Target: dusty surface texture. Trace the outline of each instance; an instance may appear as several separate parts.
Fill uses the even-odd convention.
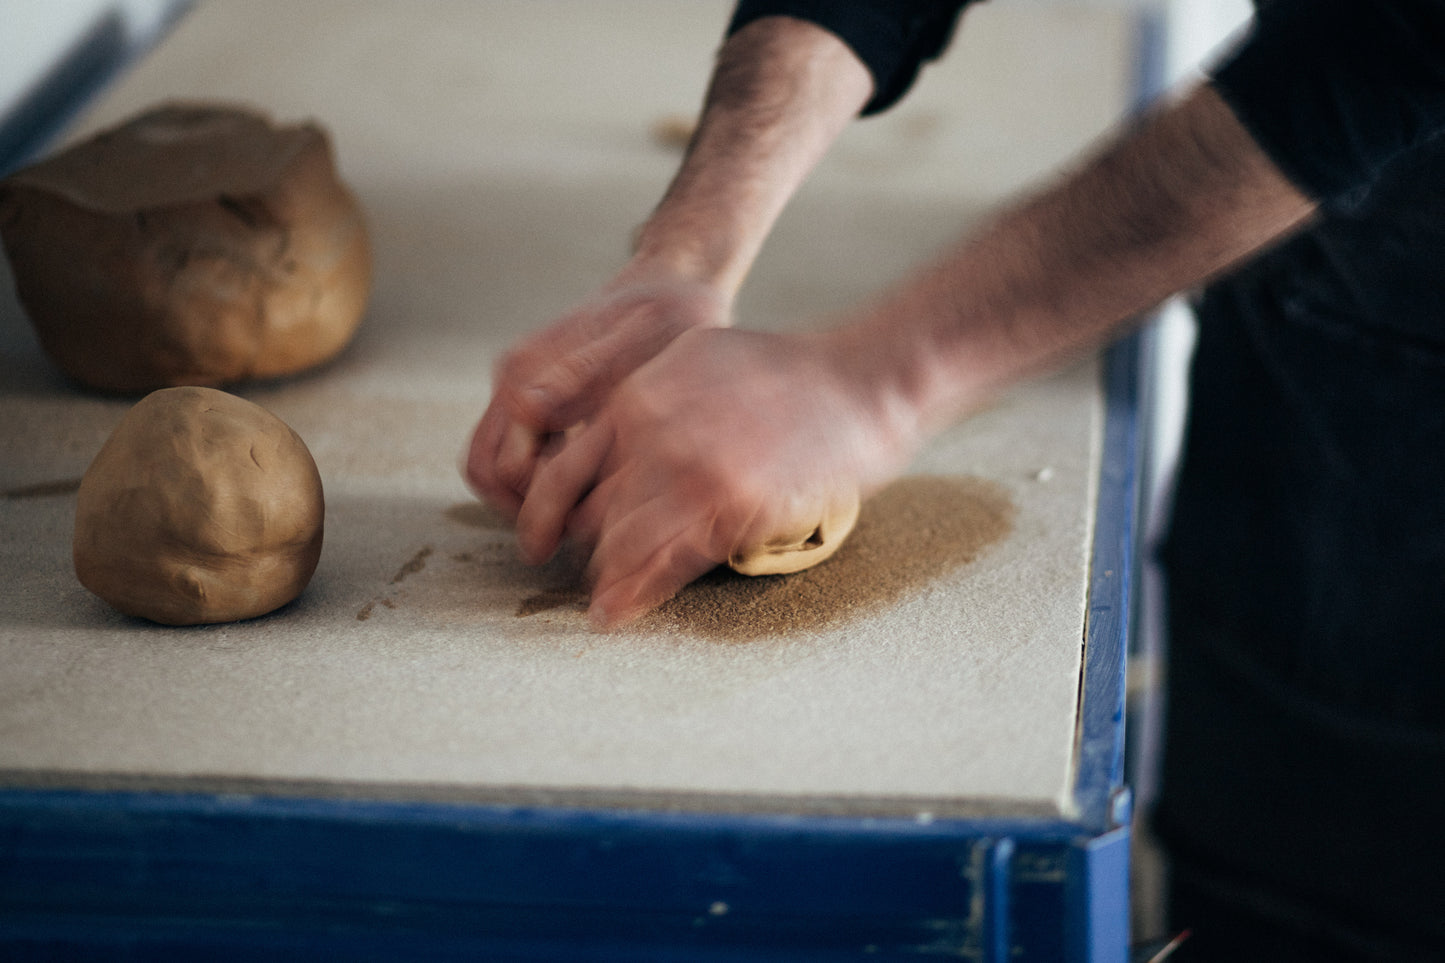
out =
[[[189,625],[236,621],[266,614],[298,597],[315,570],[323,542],[324,496],[315,463],[302,440],[284,422],[254,403],[209,387],[175,387],[152,392],[129,410],[84,474],[76,496],[73,560],[79,582],[122,613],[168,625]]]
[[[171,102],[146,107],[120,124],[43,159],[0,182],[0,232],[21,303],[47,353],[66,375],[88,388],[117,393],[140,393],[169,386],[223,384],[296,373],[330,359],[348,343],[361,319],[370,287],[371,259],[364,218],[353,194],[338,178],[328,135],[314,123],[277,124],[244,104]]]
[[[333,131],[343,172],[371,215],[377,268],[373,303],[352,345],[319,373],[242,390],[291,425],[311,448],[326,487],[326,547],[309,589],[293,604],[250,622],[170,630],[122,617],[83,590],[69,569],[74,485],[128,405],[75,392],[44,361],[3,277],[0,284],[0,565],[8,575],[0,610],[0,769],[11,782],[231,785],[258,791],[293,785],[407,795],[759,805],[795,809],[1057,812],[1069,793],[1101,404],[1092,362],[1022,389],[939,437],[899,486],[864,507],[855,535],[835,557],[794,579],[710,579],[632,632],[591,634],[577,606],[574,561],[521,567],[509,531],[465,492],[454,461],[488,396],[491,359],[520,333],[566,309],[622,262],[631,230],[656,201],[678,159],[652,132],[659,119],[689,113],[700,97],[728,4],[434,3],[421,18],[410,3],[272,3],[204,5],[84,121],[92,130],[175,94],[243,99],[282,117],[319,117]],[[1124,16],[1085,7],[993,3],[971,11],[958,48],[895,114],[856,125],[780,223],[740,304],[741,324],[796,324],[869,292],[950,239],[1025,179],[1052,169],[1123,110],[1130,35]]]

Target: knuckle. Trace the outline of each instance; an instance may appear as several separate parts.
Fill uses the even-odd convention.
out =
[[[599,381],[606,370],[605,362],[596,351],[581,349],[565,353],[557,357],[547,373],[551,382],[564,393],[582,393]]]

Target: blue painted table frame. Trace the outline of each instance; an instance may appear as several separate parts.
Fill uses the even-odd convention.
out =
[[[982,961],[1123,961],[1128,945],[1129,792],[1122,787],[1124,666],[1134,560],[1137,340],[1114,347],[1106,359],[1107,417],[1085,649],[1073,819],[936,819],[720,814],[143,792],[0,790],[0,947],[7,958],[121,959],[166,957],[294,959],[737,960],[822,960],[861,954],[879,958],[938,955]]]
[[[1082,683],[1075,818],[977,820],[716,814],[139,792],[0,790],[0,948],[6,958],[135,959],[177,955],[211,959],[248,958],[607,960],[821,960],[863,953],[876,957],[942,955],[982,961],[1122,961],[1128,946],[1128,793],[1122,786],[1124,658],[1133,573],[1136,341],[1118,345],[1107,358],[1107,421]]]
[[[0,955],[7,959],[123,960],[164,958],[398,960],[824,960],[846,957],[945,956],[989,963],[1047,961],[1118,963],[1128,952],[1129,793],[1123,785],[1125,667],[1135,571],[1140,465],[1138,372],[1142,338],[1117,343],[1105,356],[1106,415],[1081,686],[1073,818],[935,819],[678,812],[179,793],[0,789]],[[113,31],[103,27],[18,110],[0,123],[0,172],[33,155],[127,59]]]

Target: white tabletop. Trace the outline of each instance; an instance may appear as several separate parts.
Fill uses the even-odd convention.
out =
[[[756,586],[708,587],[637,629],[605,635],[589,632],[562,562],[531,570],[516,561],[510,533],[465,492],[454,460],[488,396],[490,360],[523,331],[549,320],[609,275],[679,159],[655,127],[695,111],[728,10],[727,3],[267,2],[202,4],[161,48],[104,97],[82,124],[91,130],[164,98],[230,97],[288,118],[316,117],[333,131],[342,169],[368,211],[378,260],[374,300],[356,341],[334,364],[301,378],[236,390],[281,415],[311,446],[327,489],[326,545],[313,583],[296,603],[259,620],[185,630],[120,617],[78,585],[70,566],[72,486],[128,404],[71,389],[41,357],[5,274],[0,292],[0,612],[0,783],[125,785],[814,810],[1061,813],[1068,805],[1101,417],[1097,367],[1091,362],[1021,389],[937,439],[894,493],[865,508],[856,551],[773,589],[764,615],[717,619],[703,601],[739,608]],[[782,220],[740,302],[742,324],[794,324],[869,292],[962,231],[997,200],[1057,165],[1121,114],[1129,88],[1130,19],[1106,8],[991,4],[970,12],[955,51],[895,113],[855,125]],[[785,629],[769,615],[789,592],[809,603]],[[864,558],[894,579],[860,577]]]

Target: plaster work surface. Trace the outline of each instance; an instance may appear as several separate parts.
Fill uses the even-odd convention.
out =
[[[69,559],[76,481],[131,401],[85,394],[65,383],[38,351],[7,274],[0,275],[0,616],[0,781],[16,784],[151,786],[824,810],[1061,812],[1069,795],[1102,405],[1093,361],[1019,389],[937,439],[892,494],[865,507],[857,539],[806,580],[747,586],[713,579],[633,631],[589,632],[568,558],[534,570],[519,564],[508,528],[465,491],[454,462],[488,395],[492,359],[521,333],[558,315],[613,271],[679,158],[657,128],[695,110],[729,6],[715,3],[434,3],[268,2],[201,5],[154,56],[128,74],[82,121],[89,130],[168,98],[237,98],[288,120],[315,116],[333,132],[341,169],[367,209],[376,249],[377,288],[357,339],[334,363],[306,376],[236,390],[284,418],[311,447],[326,487],[326,541],[315,579],[296,603],[253,621],[174,630],[119,616],[77,584]],[[1123,14],[1087,7],[997,3],[970,13],[957,49],[895,114],[855,125],[784,217],[743,294],[739,322],[755,326],[803,324],[884,284],[1102,131],[1124,111],[1131,37]],[[889,577],[858,581],[870,564]]]

